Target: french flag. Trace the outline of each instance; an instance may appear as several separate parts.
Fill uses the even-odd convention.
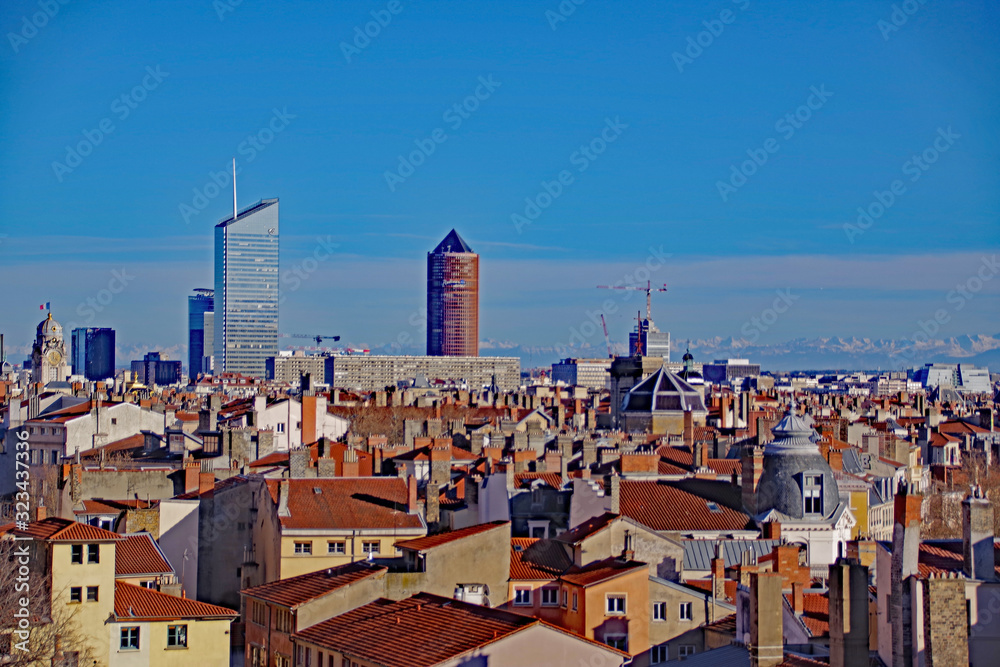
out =
[[[43,305],[39,305],[40,310],[50,310],[50,302],[47,302]]]

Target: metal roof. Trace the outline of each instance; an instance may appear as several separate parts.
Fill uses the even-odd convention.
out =
[[[752,551],[756,559],[773,551],[774,547],[780,545],[781,541],[777,539],[761,540],[683,540],[684,570],[711,570],[711,560],[715,558],[717,545],[721,544],[725,568],[733,567],[742,562],[742,555],[748,551]]]
[[[449,233],[438,245],[431,254],[456,253],[472,253],[474,252],[462,238],[454,228]]]

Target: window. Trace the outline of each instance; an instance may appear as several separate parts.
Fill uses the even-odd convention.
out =
[[[82,587],[70,587],[70,603],[80,603],[82,600]]]
[[[117,418],[111,418],[111,425],[117,425]]]
[[[139,586],[152,590],[156,590],[156,584],[155,580],[148,580],[140,582]]]
[[[139,650],[139,626],[131,626],[129,627],[122,627],[120,633],[120,650]]]
[[[54,465],[58,464],[58,453],[56,450],[52,450],[51,453],[51,463]]]
[[[568,589],[564,588],[562,590],[562,596],[561,605],[563,609],[567,608],[568,604],[568,599],[569,595],[568,593]]]
[[[87,564],[97,564],[100,562],[99,555],[100,544],[87,544]]]
[[[542,606],[558,606],[558,596],[559,592],[558,588],[552,587],[543,587],[541,590],[541,602]]]
[[[168,625],[167,630],[167,647],[187,647],[187,625]]]
[[[341,541],[332,541],[328,543],[328,554],[346,554],[345,542]]]
[[[612,594],[606,596],[606,614],[626,614],[626,599],[625,595],[617,594]]]
[[[684,658],[695,654],[695,645],[680,645],[678,653],[679,657]]]
[[[375,554],[379,553],[380,547],[380,541],[364,541],[362,544],[362,552],[366,554]]]
[[[87,586],[87,602],[98,602],[98,586]]]
[[[654,621],[666,621],[666,602],[654,602],[652,606],[652,615]]]
[[[605,635],[605,644],[622,651],[627,651],[627,635],[617,634],[615,635]]]
[[[689,602],[684,602],[679,604],[679,619],[683,621],[688,621],[692,620],[693,607],[693,603]]]
[[[74,564],[83,564],[83,545],[75,544],[71,546],[71,562]]]
[[[294,553],[297,555],[312,555],[312,542],[294,542]]]
[[[578,609],[578,594],[577,592],[573,592],[572,597],[572,611],[576,612]]]
[[[651,647],[651,658],[650,660],[651,664],[658,664],[667,662],[669,658],[668,646],[664,644]]]
[[[515,587],[514,604],[516,606],[530,606],[532,603],[532,590],[528,587]]]
[[[293,619],[291,612],[285,609],[277,609],[275,616],[275,629],[280,632],[285,632],[287,633],[292,631]]]
[[[277,433],[285,433],[285,423],[283,422],[278,422],[277,425]]]
[[[805,474],[803,477],[803,492],[804,514],[809,515],[823,514],[822,486],[822,475],[814,474]]]
[[[253,623],[263,626],[266,625],[266,606],[264,603],[256,601],[251,601],[251,618]]]

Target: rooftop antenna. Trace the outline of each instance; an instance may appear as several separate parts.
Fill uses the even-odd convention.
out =
[[[237,207],[236,184],[236,177],[235,158],[233,158],[233,200],[234,212],[233,219],[235,223],[237,216]]]

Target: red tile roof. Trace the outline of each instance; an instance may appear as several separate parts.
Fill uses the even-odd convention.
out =
[[[16,529],[9,531],[16,535],[28,536],[38,540],[75,542],[80,541],[98,542],[103,541],[119,541],[123,539],[121,535],[90,525],[55,517],[51,517],[40,521],[30,523],[26,529],[22,530]]]
[[[988,429],[961,421],[949,421],[939,424],[938,428],[940,432],[956,435],[960,435],[969,434],[974,435],[990,433]]]
[[[250,481],[247,476],[241,475],[237,475],[217,482],[209,489],[202,493],[197,490],[192,491],[175,496],[174,499],[183,500],[195,500],[204,497],[213,496],[214,494]]]
[[[115,581],[114,613],[117,621],[172,620],[210,618],[234,618],[238,616],[237,612],[226,608],[190,599],[170,595],[142,587]]]
[[[957,436],[942,432],[933,433],[929,443],[933,447],[943,447],[955,443],[961,442],[961,439]]]
[[[722,459],[710,458],[708,461],[708,467],[716,473],[722,475],[740,474],[742,470],[742,465],[740,460],[736,459]]]
[[[511,538],[510,579],[520,581],[553,581],[573,563],[557,543],[547,540],[540,540],[536,538]]]
[[[407,486],[405,481],[397,477],[356,478],[306,479],[280,480],[281,484],[288,484],[288,502],[289,516],[279,517],[282,527],[288,529],[314,529],[325,530],[348,529],[385,529],[424,528],[420,515],[407,513]],[[266,483],[275,505],[279,502],[279,480],[267,479]]]
[[[572,529],[564,532],[557,536],[555,539],[561,542],[572,544],[576,544],[589,537],[600,532],[612,524],[621,515],[608,512],[596,517],[591,518]]]
[[[545,473],[523,472],[514,474],[515,488],[530,488],[535,481],[540,481],[545,485],[557,490],[562,488],[563,481],[560,473]]]
[[[240,594],[294,609],[308,602],[367,578],[387,571],[386,567],[371,564],[361,561],[280,580],[243,590]]]
[[[167,574],[172,573],[173,569],[149,533],[143,532],[123,535],[124,539],[117,544],[115,564],[116,577],[128,577],[151,574]]]
[[[648,570],[648,564],[634,561],[624,561],[613,557],[596,562],[582,568],[572,568],[561,576],[561,580],[580,586],[590,586],[634,571],[638,569]]]
[[[426,593],[421,593],[408,599],[396,602],[382,599],[310,627],[294,635],[294,639],[311,643],[361,660],[391,667],[417,667],[434,665],[460,657],[531,626],[542,625],[567,634],[565,630],[555,628],[536,619],[501,610],[482,607]],[[617,650],[601,645],[603,649],[626,656]],[[576,637],[582,641],[594,643],[581,637]]]
[[[822,637],[829,636],[830,625],[829,612],[829,599],[826,593],[803,593],[803,612],[800,618],[813,637]],[[785,594],[785,598],[791,606],[792,603],[792,594]]]
[[[747,529],[751,519],[743,512],[716,503],[717,512],[710,509],[706,499],[663,482],[653,481],[634,481],[623,479],[620,484],[620,513],[656,531],[734,531]]]
[[[140,499],[122,500],[88,499],[81,502],[84,506],[82,510],[74,510],[75,515],[104,514],[118,514],[122,511],[128,509],[147,509],[159,506],[159,500],[151,500],[149,501]]]
[[[414,551],[424,551],[449,543],[496,529],[509,526],[509,521],[495,521],[490,523],[480,524],[460,529],[412,539],[397,541],[394,546]]]
[[[713,584],[711,579],[700,579],[696,580],[686,580],[683,584],[707,593],[712,597],[713,591]],[[724,583],[724,595],[727,600],[735,601],[736,597],[738,581],[726,579]]]
[[[964,566],[963,545],[962,540],[936,540],[919,542],[918,570],[920,577],[927,577],[933,574],[940,574],[963,571]],[[1000,577],[1000,543],[995,543],[995,571]]]

